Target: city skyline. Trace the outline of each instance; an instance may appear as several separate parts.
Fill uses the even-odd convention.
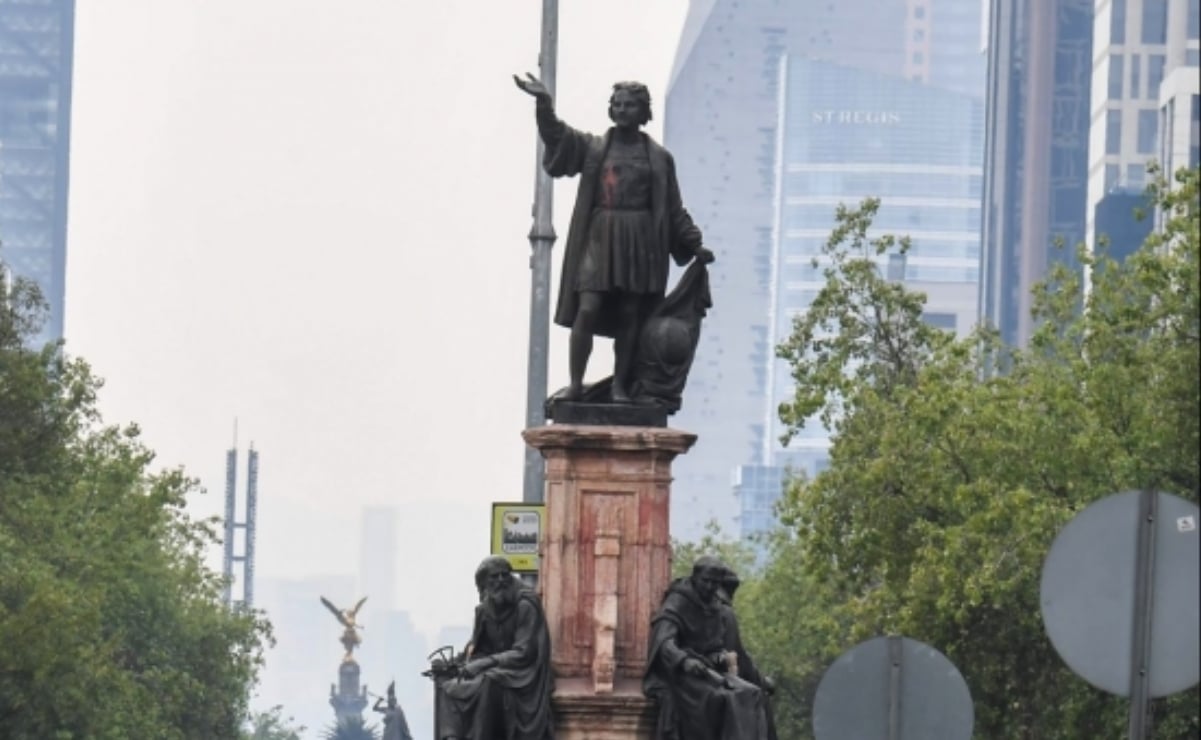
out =
[[[65,346],[107,380],[99,401],[108,424],[138,424],[162,468],[182,466],[208,490],[188,500],[195,517],[221,517],[224,451],[232,418],[269,463],[259,479],[256,601],[280,620],[262,691],[282,698],[313,689],[320,712],[330,714],[320,689],[336,675],[336,634],[312,590],[326,588],[334,601],[376,592],[367,605],[371,640],[400,667],[421,649],[460,638],[477,599],[471,573],[490,547],[491,502],[521,500],[529,295],[528,244],[536,151],[533,104],[512,86],[511,73],[537,72],[538,8],[450,0],[417,10],[369,0],[349,9],[283,0],[246,4],[233,0],[125,1],[77,9],[71,105],[71,218],[67,235]],[[778,194],[789,164],[780,161],[782,65],[809,52],[826,67],[859,53],[865,74],[903,74],[905,91],[923,87],[966,98],[975,69],[938,56],[939,7],[953,19],[961,60],[981,51],[980,19],[963,11],[978,0],[906,0],[881,11],[873,0],[848,0],[824,16],[784,18],[778,4],[752,3],[739,18],[727,0],[614,1],[603,9],[575,4],[561,8],[557,111],[572,126],[596,132],[606,129],[605,103],[614,80],[640,79],[650,86],[655,117],[648,131],[674,152],[684,199],[719,259],[712,269],[714,301],[681,412],[669,425],[701,434],[696,447],[675,463],[672,535],[693,540],[712,517],[730,534],[742,531],[738,494],[783,482],[769,464],[773,448],[773,292],[779,290]],[[1057,69],[1071,82],[1021,104],[1064,113],[1029,131],[1007,108],[984,115],[984,180],[957,200],[984,195],[983,280],[1011,278],[1016,256],[988,250],[988,239],[1044,249],[1019,266],[1023,280],[1040,277],[1051,230],[1084,236],[1090,105],[1087,93],[1092,0],[1056,0],[1055,8],[1025,21],[1046,24],[1056,8],[1067,14]],[[1160,134],[1159,149],[1196,160],[1196,75],[1176,74],[1155,100],[1160,127],[1180,119],[1174,135]],[[895,126],[905,121],[900,111],[822,103],[807,120],[814,125]],[[415,697],[409,726],[422,728],[424,680],[364,665],[364,681],[378,695],[391,674]],[[1058,132],[1038,173],[999,166],[1049,130]],[[577,180],[555,184],[556,274]],[[997,65],[1029,53],[1025,28],[1002,26],[1019,45],[998,48],[999,30],[983,39]],[[551,328],[550,391],[566,383],[566,331]],[[925,255],[919,238],[913,266],[962,269],[969,254]],[[978,306],[999,305],[1028,282],[999,284]],[[609,374],[608,343],[599,343],[588,380]],[[1019,80],[993,80],[991,106],[1007,91],[1025,90]],[[843,188],[808,204],[833,212],[833,198],[859,194]],[[892,34],[890,44],[867,44],[872,29]],[[220,571],[222,548],[213,547],[209,565]],[[955,329],[963,330],[958,294],[953,309]],[[1047,204],[1040,215],[1009,205]],[[689,112],[688,98],[710,101]]]

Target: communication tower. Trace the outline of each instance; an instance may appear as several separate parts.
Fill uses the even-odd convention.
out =
[[[236,444],[226,452],[226,463],[223,572],[225,577],[223,599],[228,607],[252,608],[254,604],[254,575],[257,502],[258,455],[252,442],[248,448],[244,508],[241,521],[238,521],[237,471],[238,465],[238,452]]]

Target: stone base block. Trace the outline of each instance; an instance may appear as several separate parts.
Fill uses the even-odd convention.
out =
[[[552,700],[555,722],[555,740],[653,740],[656,717],[656,707],[642,695],[640,688],[635,685],[618,686],[613,693],[599,694],[593,693],[585,681],[558,681]]]
[[[667,427],[667,412],[663,407],[651,405],[575,402],[556,401],[551,407],[550,417],[556,424],[631,426],[640,427]]]

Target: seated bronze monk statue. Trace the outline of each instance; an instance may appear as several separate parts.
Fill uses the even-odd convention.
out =
[[[716,558],[705,556],[695,562],[691,576],[673,581],[653,619],[647,671],[643,684],[644,693],[659,705],[655,740],[769,740],[765,691],[737,674],[738,654],[728,647],[732,639],[728,634],[734,613],[717,597],[727,570]]]
[[[501,557],[492,556],[485,559],[476,570],[475,579],[482,600],[476,608],[474,626],[465,661],[456,677],[437,683],[441,695],[437,704],[440,740],[553,740],[550,700],[553,683],[550,661],[550,641],[545,616],[537,596],[514,575],[508,561]]]

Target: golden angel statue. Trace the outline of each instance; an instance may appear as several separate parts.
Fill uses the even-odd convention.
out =
[[[343,662],[350,662],[353,658],[352,654],[355,647],[362,643],[358,633],[364,626],[357,624],[357,614],[368,597],[361,598],[353,608],[340,610],[326,598],[322,596],[320,600],[345,628],[341,637],[341,641],[346,650]]]

